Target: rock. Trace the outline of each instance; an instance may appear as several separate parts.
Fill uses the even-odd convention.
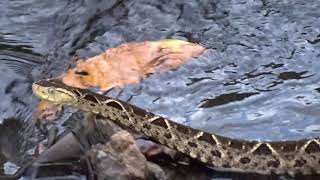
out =
[[[84,150],[86,151],[90,149],[92,145],[99,144],[104,144],[108,142],[113,134],[121,130],[123,130],[122,129],[111,121],[107,120],[106,118],[95,115],[91,113],[86,113],[82,121],[77,122],[73,131],[76,136],[79,140],[82,145]]]
[[[163,152],[164,147],[161,145],[149,140],[141,139],[137,139],[136,142],[141,152],[147,157],[151,157],[159,154]]]
[[[149,175],[149,179],[162,180],[167,180],[168,178],[166,174],[162,168],[158,165],[154,163],[150,162],[147,163],[147,164]]]
[[[134,140],[133,136],[126,131],[122,130],[114,134],[110,139],[110,141],[103,145],[99,144],[92,146],[91,150],[88,151],[87,156],[90,158],[96,173],[98,180],[111,179],[117,180],[138,179],[146,179],[148,174],[147,160],[144,156],[140,151]]]

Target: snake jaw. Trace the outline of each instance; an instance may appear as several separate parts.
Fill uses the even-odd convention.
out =
[[[47,100],[56,104],[71,104],[71,105],[77,102],[77,99],[75,95],[68,91],[61,88],[47,87],[42,86],[38,85],[35,83],[33,83],[32,88],[34,94],[39,98]]]

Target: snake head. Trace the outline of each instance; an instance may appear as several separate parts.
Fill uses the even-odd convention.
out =
[[[52,84],[51,86],[49,81],[40,81],[38,82],[33,83],[32,88],[34,94],[39,98],[47,100],[56,104],[67,104],[71,105],[77,102],[77,99],[75,95],[71,92],[66,89],[58,87]]]

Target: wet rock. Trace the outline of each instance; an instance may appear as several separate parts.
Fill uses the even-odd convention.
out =
[[[151,179],[160,180],[167,180],[168,178],[164,170],[158,165],[154,163],[150,162],[148,162],[147,165],[149,178]]]
[[[120,126],[113,122],[113,121],[101,116],[92,114],[93,113],[88,113],[84,115],[83,121],[78,122],[74,125],[75,127],[73,131],[74,133],[80,141],[80,142],[83,146],[85,150],[90,150],[91,146],[99,143],[104,144],[109,141],[111,136],[117,132],[123,130]],[[124,129],[127,131],[135,138],[133,139],[143,138],[147,138],[142,135],[142,134],[129,129]]]
[[[146,179],[148,173],[147,160],[140,151],[134,140],[133,136],[126,131],[119,131],[111,137],[109,142],[103,145],[99,144],[93,146],[90,151],[87,152],[88,157],[90,158],[95,170],[96,175],[98,180],[109,179],[121,180],[132,179]]]

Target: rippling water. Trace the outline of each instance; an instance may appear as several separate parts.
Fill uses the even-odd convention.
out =
[[[127,101],[178,122],[219,134],[238,138],[271,140],[298,139],[308,137],[319,136],[320,124],[320,78],[320,47],[320,2],[311,0],[281,1],[255,1],[223,0],[182,1],[152,0],[126,1],[117,0],[103,1],[96,0],[88,1],[56,1],[27,0],[23,1],[0,1],[0,30],[0,98],[0,123],[6,118],[16,117],[19,112],[21,121],[31,122],[31,114],[35,107],[36,99],[31,94],[31,83],[35,80],[54,76],[64,71],[75,63],[69,60],[75,55],[85,58],[94,56],[111,47],[131,41],[155,40],[167,38],[181,39],[201,44],[210,49],[207,53],[174,70],[150,76],[141,83],[111,90],[108,94]]]

